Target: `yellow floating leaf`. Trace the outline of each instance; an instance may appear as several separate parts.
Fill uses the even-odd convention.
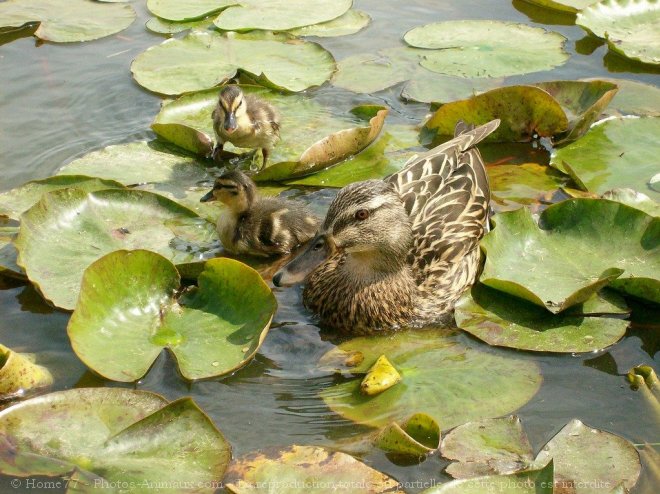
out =
[[[401,375],[388,360],[385,355],[381,355],[367,373],[360,386],[360,390],[364,394],[372,396],[383,392],[401,381]]]
[[[28,355],[17,353],[0,344],[0,400],[10,399],[23,395],[30,390],[48,386],[53,382],[52,376],[46,368],[35,364],[32,357]]]

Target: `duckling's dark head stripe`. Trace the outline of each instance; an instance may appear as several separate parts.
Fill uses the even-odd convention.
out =
[[[229,85],[224,87],[220,93],[219,98],[220,103],[226,111],[234,111],[236,107],[240,101],[242,94],[241,89],[237,86],[233,85]]]

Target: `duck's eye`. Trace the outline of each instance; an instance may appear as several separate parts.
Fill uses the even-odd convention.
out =
[[[367,219],[369,216],[369,210],[365,209],[360,209],[356,211],[355,216],[356,219],[361,221]]]
[[[323,248],[325,243],[323,239],[322,238],[318,240],[317,240],[315,244],[313,246],[313,250],[316,251],[317,251]]]

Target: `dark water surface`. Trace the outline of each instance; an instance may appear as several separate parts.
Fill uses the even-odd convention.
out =
[[[143,0],[132,2],[141,17],[127,30],[115,36],[82,44],[36,46],[33,38],[22,39],[0,47],[0,190],[7,190],[26,181],[49,176],[68,161],[108,145],[155,137],[148,127],[159,109],[160,98],[139,88],[130,77],[130,61],[143,50],[164,40],[143,28],[148,16]],[[337,342],[320,332],[301,305],[298,289],[276,290],[280,307],[273,326],[259,354],[248,366],[226,379],[190,384],[178,377],[173,360],[164,353],[136,388],[158,392],[171,400],[189,394],[211,417],[233,445],[234,456],[269,446],[296,444],[332,445],[338,440],[365,431],[330,411],[317,394],[337,379],[316,369],[316,360]],[[458,336],[460,342],[482,351],[539,361],[545,379],[540,391],[529,404],[518,411],[536,451],[572,418],[621,435],[635,443],[658,443],[660,427],[639,394],[629,388],[623,376],[633,365],[658,363],[658,326],[641,325],[629,331],[622,341],[606,351],[574,356],[525,353],[491,347],[465,335]],[[585,33],[565,16],[545,12],[518,1],[511,3],[498,0],[410,1],[356,0],[356,6],[372,15],[373,25],[357,35],[319,41],[339,59],[352,54],[397,45],[407,29],[434,21],[475,18],[508,20],[543,26],[566,35],[571,60],[553,71],[532,74],[520,80],[549,80],[604,76],[625,78],[658,84],[658,76],[608,53],[604,45],[587,55],[576,52],[576,43],[582,53],[598,44],[583,40]],[[89,386],[125,386],[95,377],[72,353],[65,329],[70,314],[51,309],[30,286],[0,279],[0,342],[16,351],[33,353],[54,373],[55,389]],[[357,95],[327,86],[314,93],[320,101],[349,107],[355,103],[384,100],[393,108],[394,118],[420,122],[428,106],[402,103],[397,98],[400,87],[374,96]],[[398,466],[378,452],[364,459],[369,464],[412,486],[410,492],[417,492],[414,482],[444,481],[444,463],[435,456],[416,466]],[[0,493],[13,492],[8,479],[0,479]],[[648,479],[637,492],[654,492]]]

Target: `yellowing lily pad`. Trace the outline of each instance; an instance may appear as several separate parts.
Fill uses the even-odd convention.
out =
[[[28,393],[51,385],[53,380],[52,376],[48,369],[42,366],[35,364],[34,356],[17,353],[6,347],[0,344],[0,402],[6,400],[23,396]]]
[[[481,244],[487,255],[485,267],[480,279],[486,285],[522,298],[556,313],[585,301],[607,284],[620,291],[660,303],[660,219],[620,203],[598,199],[570,199],[551,206],[541,213],[538,227],[527,209],[497,214],[495,229],[485,236]]]
[[[393,421],[402,421],[414,413],[422,413],[432,416],[446,429],[471,420],[509,413],[525,404],[537,391],[541,382],[540,371],[535,363],[482,352],[472,347],[460,344],[439,330],[401,332],[390,336],[361,337],[343,343],[323,356],[320,363],[323,368],[334,369],[350,375],[364,373],[379,355],[386,354],[401,375],[402,382],[377,396],[365,396],[360,391],[360,378],[325,388],[320,395],[330,408],[347,419],[375,427],[382,427]],[[364,359],[358,366],[348,366],[345,360],[357,352],[364,354]]]
[[[606,39],[611,50],[621,54],[628,58],[651,64],[660,64],[660,40],[657,35],[660,24],[660,3],[656,0],[603,0],[594,3],[578,13],[576,23],[598,37]]]
[[[439,425],[431,416],[421,413],[417,413],[400,423],[394,422],[390,423],[377,433],[374,440],[375,445],[380,449],[388,453],[398,456],[404,456],[421,457],[439,448],[440,444],[441,430]]]
[[[334,37],[354,34],[365,28],[371,22],[371,18],[367,13],[360,10],[351,9],[342,15],[332,20],[318,24],[311,25],[289,30],[288,32],[293,35],[299,36]]]
[[[176,263],[197,261],[203,258],[205,252],[210,253],[216,238],[214,225],[201,219],[193,212],[164,197],[144,191],[109,189],[88,193],[82,190],[69,188],[50,192],[44,195],[41,200],[21,217],[20,231],[15,241],[19,253],[18,264],[24,268],[29,278],[38,288],[46,299],[58,307],[73,310],[77,299],[83,271],[93,262],[108,253],[116,250],[146,248],[162,254]],[[189,245],[179,248],[177,244],[177,229],[184,225],[195,226],[198,233],[191,239],[188,231],[181,239],[186,242],[198,242],[196,249],[191,249]]]
[[[660,418],[660,382],[653,368],[647,365],[641,365],[633,368],[628,372],[626,376],[632,387],[642,393],[648,404],[658,418]]]
[[[396,480],[367,466],[363,463],[344,453],[330,451],[319,447],[294,445],[281,450],[269,450],[262,452],[249,454],[232,462],[227,472],[224,482],[229,491],[236,494],[257,493],[265,487],[279,494],[310,492],[325,494],[335,493],[339,490],[348,494],[391,494],[404,494]]]
[[[387,390],[401,381],[401,376],[389,361],[385,355],[381,355],[367,372],[361,383],[360,388],[361,392],[366,395],[371,396],[379,394]]]
[[[232,5],[238,5],[238,0],[188,0],[184,1],[178,0],[147,0],[147,7],[153,14],[163,19],[171,21],[189,21],[201,19],[211,14],[216,13]]]
[[[211,421],[189,397],[168,404],[162,397],[148,392],[115,388],[84,388],[57,392],[31,399],[5,409],[0,414],[0,473],[14,477],[51,476],[65,476],[77,468],[76,485],[81,489],[83,480],[98,479],[96,486],[130,485],[130,492],[141,493],[154,492],[154,486],[195,485],[195,492],[212,493],[222,478],[230,459],[230,446]]]
[[[0,26],[9,26],[18,27],[27,22],[41,22],[39,27],[34,34],[41,39],[53,42],[67,42],[88,41],[112,35],[126,29],[136,18],[136,13],[130,5],[116,5],[86,0],[9,0],[0,3]]]
[[[235,76],[241,70],[259,79],[260,83],[283,90],[296,92],[320,85],[330,78],[335,69],[333,56],[318,44],[269,33],[255,34],[220,33],[208,31],[195,31],[180,39],[169,39],[158,45],[150,48],[136,57],[131,66],[132,73],[137,83],[149,90],[162,94],[173,95],[207,89],[220,85]]]
[[[175,357],[182,375],[191,380],[212,377],[229,373],[245,365],[256,353],[267,333],[276,305],[273,295],[256,271],[235,260],[224,258],[209,260],[198,280],[199,287],[188,290],[179,297],[174,296],[180,289],[180,276],[172,263],[156,253],[139,250],[114,252],[98,260],[85,271],[81,286],[81,294],[67,329],[73,349],[81,360],[104,377],[118,381],[135,381],[146,373],[163,348],[168,348]]]

